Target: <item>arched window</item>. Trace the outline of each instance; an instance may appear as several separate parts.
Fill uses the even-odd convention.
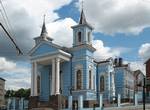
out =
[[[92,89],[92,73],[90,69],[89,72],[89,89]]]
[[[37,79],[37,93],[40,94],[40,76],[38,74]]]
[[[76,76],[77,74],[76,79],[76,88],[77,90],[81,90],[82,84],[82,75],[81,70],[78,70]]]
[[[88,32],[88,42],[90,42],[91,38],[90,37],[91,35],[90,34],[92,33]]]
[[[78,32],[78,42],[81,42],[81,32]]]
[[[105,87],[105,81],[104,83],[105,79],[104,81],[104,76],[101,76],[100,79],[100,92],[103,92]]]

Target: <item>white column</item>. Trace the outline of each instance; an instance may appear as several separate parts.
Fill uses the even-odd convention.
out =
[[[68,101],[68,109],[71,110],[72,110],[72,96],[69,96]]]
[[[112,101],[113,100],[114,102],[115,98],[115,94],[116,96],[115,91],[115,84],[114,77],[114,73],[112,71],[111,76],[111,97],[113,97]]]
[[[31,96],[34,96],[34,72],[33,69],[34,71],[33,67],[34,69],[34,64],[32,62],[31,73]]]
[[[60,94],[60,59],[58,58],[56,58],[56,75],[55,73],[56,77],[55,76],[56,80],[56,88],[55,95],[58,94]]]
[[[134,98],[135,102],[135,106],[139,105],[138,104],[138,97],[136,96],[138,96],[136,92],[135,95],[135,100]]]
[[[52,59],[52,78],[51,91],[51,95],[55,95],[55,59]]]
[[[78,109],[81,110],[83,109],[83,96],[81,94],[78,98]]]
[[[102,108],[103,106],[103,94],[100,94],[99,99],[99,107]]]
[[[121,96],[122,95],[118,94],[118,107],[120,107],[121,101]]]
[[[34,69],[33,67],[34,71],[34,96],[38,96],[37,89],[37,64],[38,63],[34,62]]]

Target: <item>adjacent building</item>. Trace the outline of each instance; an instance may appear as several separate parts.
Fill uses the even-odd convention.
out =
[[[142,71],[140,70],[136,70],[135,72],[134,70],[134,75],[135,81],[134,79],[135,83],[134,90],[136,92],[143,92],[143,83],[144,75]]]
[[[129,99],[133,99],[134,93],[134,75],[132,70],[131,72],[130,65],[128,64],[123,64],[123,59],[121,58],[116,58],[114,61],[114,67],[115,79],[114,77],[115,81],[115,86],[116,94],[121,94],[121,98],[123,102],[124,101],[125,102],[131,100]]]
[[[93,107],[94,104],[97,104],[100,94],[103,94],[104,103],[111,103],[113,99],[117,97],[117,94],[121,94],[123,98],[129,98],[133,97],[134,83],[134,78],[132,73],[128,65],[118,64],[120,65],[114,64],[114,60],[111,58],[104,61],[99,61],[99,62],[95,60],[93,54],[96,50],[92,45],[92,39],[93,41],[92,34],[93,28],[86,20],[83,10],[82,10],[79,22],[76,26],[72,26],[73,32],[73,44],[71,48],[63,47],[53,43],[53,39],[48,36],[45,24],[45,21],[44,21],[41,33],[39,37],[34,38],[35,42],[35,46],[33,48],[29,53],[30,58],[32,66],[31,83],[31,95],[29,103],[29,107],[31,108],[48,107],[53,108],[56,110],[58,109],[58,106],[64,107],[68,106],[66,102],[68,96],[72,95],[73,99],[73,106],[78,105],[78,96],[83,96],[83,107]],[[59,36],[62,37],[70,37],[68,36]]]
[[[147,96],[149,96],[150,98],[150,59],[149,59],[145,62],[146,68],[146,86],[147,84],[146,88]]]
[[[5,79],[4,79],[0,77],[0,108],[3,108],[5,105]]]

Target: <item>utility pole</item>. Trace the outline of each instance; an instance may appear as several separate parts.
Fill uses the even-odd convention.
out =
[[[146,79],[144,75],[143,84],[143,110],[145,110],[145,90],[146,86],[145,81]]]
[[[0,25],[4,31],[7,35],[14,45],[18,53],[18,55],[22,55],[23,54],[19,47],[17,45],[11,36],[2,24],[1,22]]]

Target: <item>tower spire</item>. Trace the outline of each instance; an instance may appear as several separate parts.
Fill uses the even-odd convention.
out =
[[[81,13],[80,17],[79,24],[87,24],[86,18],[84,12],[84,1],[82,0],[82,6]]]
[[[41,34],[40,36],[44,38],[47,37],[48,34],[47,31],[45,24],[45,16],[47,15],[44,15],[43,20],[43,22]]]

